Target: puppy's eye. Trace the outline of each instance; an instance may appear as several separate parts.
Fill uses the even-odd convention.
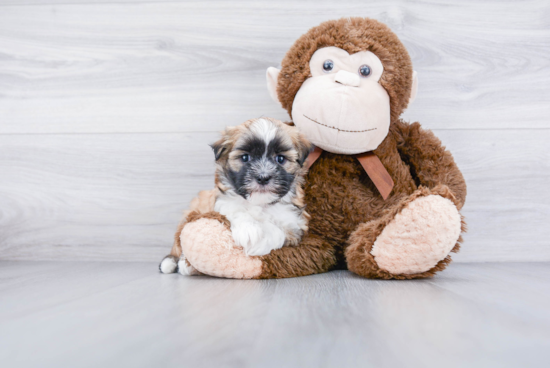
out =
[[[250,160],[250,156],[247,154],[245,154],[241,156],[241,160],[244,162],[248,162]]]
[[[283,164],[285,162],[286,158],[282,155],[277,155],[276,160],[279,164]]]
[[[330,72],[334,67],[334,62],[332,60],[328,59],[329,60],[325,60],[323,64],[323,68],[325,72]]]
[[[359,67],[359,74],[364,77],[368,77],[371,73],[371,68],[367,65],[363,65]]]

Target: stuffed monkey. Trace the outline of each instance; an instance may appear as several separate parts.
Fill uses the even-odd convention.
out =
[[[284,247],[264,256],[248,257],[238,248],[234,248],[228,222],[220,214],[212,212],[208,196],[184,219],[179,227],[172,253],[172,257],[182,257],[180,272],[236,278],[281,278],[308,275],[338,269],[347,269],[363,277],[387,279],[408,279],[429,277],[444,269],[451,261],[450,253],[458,251],[465,225],[459,212],[465,203],[466,183],[452,156],[430,130],[422,129],[419,123],[410,124],[401,120],[400,115],[414,98],[417,90],[417,77],[406,49],[394,33],[384,24],[368,18],[346,18],[322,23],[299,38],[283,58],[281,70],[269,68],[267,72],[268,89],[273,99],[288,111],[294,123],[317,148],[310,155],[305,187],[305,202],[310,216],[309,231],[298,246]]]

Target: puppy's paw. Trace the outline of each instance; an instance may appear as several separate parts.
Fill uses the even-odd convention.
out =
[[[243,247],[246,254],[250,255],[249,250],[251,249],[261,241],[264,236],[263,230],[260,224],[256,221],[252,220],[249,221],[245,220],[234,221],[231,225],[231,233],[236,245]]]
[[[247,255],[252,256],[260,256],[264,255],[269,254],[272,250],[281,248],[285,242],[285,234],[282,229],[271,223],[267,222],[262,224],[262,231],[263,235],[261,239],[257,242],[253,243],[247,250]]]
[[[164,258],[159,265],[159,269],[161,273],[168,274],[174,273],[178,272],[183,275],[190,276],[201,275],[201,273],[194,268],[186,259],[183,253],[178,261],[175,256],[169,255]]]
[[[179,273],[185,276],[195,276],[202,275],[202,273],[193,267],[187,260],[184,255],[185,254],[182,254],[179,261],[178,260],[177,268]]]
[[[167,255],[161,262],[159,266],[159,269],[161,273],[167,274],[174,273],[177,271],[178,267],[177,258],[171,255]]]

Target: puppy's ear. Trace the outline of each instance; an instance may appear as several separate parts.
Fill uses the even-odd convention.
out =
[[[313,149],[313,145],[301,135],[300,134],[299,140],[297,145],[298,155],[298,163],[302,166],[309,155]]]
[[[214,143],[210,144],[210,145],[214,152],[215,156],[215,160],[217,161],[221,158],[222,154],[226,151],[226,147],[224,146],[225,138],[224,136]]]
[[[215,156],[215,160],[217,161],[221,158],[231,150],[231,146],[235,140],[236,133],[237,131],[236,127],[227,127],[222,133],[221,138],[217,141],[210,145],[214,152]]]

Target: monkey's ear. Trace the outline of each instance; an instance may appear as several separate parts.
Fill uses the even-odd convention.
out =
[[[410,98],[408,104],[409,105],[413,103],[416,97],[418,89],[418,73],[415,71],[413,71],[413,80],[411,89],[411,93]]]
[[[279,69],[273,67],[269,67],[267,70],[266,74],[267,84],[268,91],[273,101],[277,103],[278,105],[282,107],[282,106],[278,98],[277,91],[277,86],[278,78],[280,71]]]

